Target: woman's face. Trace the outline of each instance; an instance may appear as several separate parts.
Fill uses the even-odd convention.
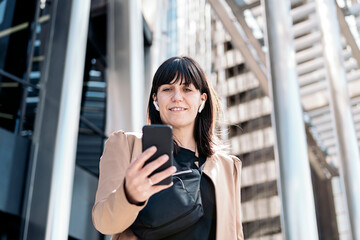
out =
[[[199,90],[194,87],[193,83],[187,86],[184,84],[179,85],[181,81],[178,81],[174,84],[165,84],[160,86],[154,99],[157,103],[159,107],[160,116],[163,123],[166,124],[171,125],[174,129],[189,128],[193,129],[194,127],[195,119],[198,113],[199,108],[203,100],[206,101],[207,97],[206,93],[201,94]]]

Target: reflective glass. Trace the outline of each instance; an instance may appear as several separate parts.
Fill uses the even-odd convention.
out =
[[[34,99],[38,99],[39,92],[39,88],[33,86],[39,86],[42,65],[45,59],[45,54],[50,22],[50,4],[43,6],[39,13],[39,18],[35,28],[36,8],[38,0],[16,0],[10,1],[4,0],[0,1],[0,98],[0,127],[4,128],[10,131],[19,133],[21,135],[31,135],[33,128],[37,103]],[[19,81],[31,83],[31,87],[25,85]],[[32,43],[33,32],[34,34],[34,43]],[[7,118],[2,117],[7,115]]]
[[[0,24],[2,24],[4,17],[5,11],[7,0],[2,0],[4,1],[0,1]]]

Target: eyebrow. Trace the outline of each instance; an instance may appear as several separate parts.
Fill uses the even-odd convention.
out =
[[[185,86],[189,86],[191,85],[196,86],[192,83],[186,84],[183,80],[183,83],[180,85]],[[165,83],[167,84],[163,84],[160,86],[167,85],[173,85],[176,83]]]

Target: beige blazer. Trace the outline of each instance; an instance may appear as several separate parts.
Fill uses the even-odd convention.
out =
[[[140,210],[144,208],[146,204],[139,206],[129,203],[125,195],[124,188],[124,183],[125,173],[131,161],[135,159],[142,151],[141,134],[125,133],[121,130],[112,134],[106,142],[104,151],[100,161],[100,173],[98,187],[94,206],[92,212],[93,222],[96,229],[104,234],[113,235],[112,239],[118,240],[123,239],[138,239],[129,228],[129,227],[135,220]],[[218,152],[207,159],[204,166],[203,173],[210,177],[215,187],[216,213],[217,220],[216,233],[216,239],[221,240],[244,240],[241,219],[241,186],[240,182],[241,176],[241,161],[235,157]]]

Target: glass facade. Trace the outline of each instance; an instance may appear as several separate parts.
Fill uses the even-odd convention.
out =
[[[48,38],[50,33],[51,5],[46,4],[39,8],[39,1],[5,0],[0,2],[0,125],[0,165],[1,173],[0,180],[1,184],[0,191],[0,217],[1,221],[0,236],[4,239],[18,239],[21,231],[21,216],[23,209],[23,196],[24,198],[31,139],[33,134],[37,105],[39,101],[41,71],[45,60]]]
[[[178,30],[177,23],[178,25],[177,6],[177,0],[168,0],[167,22],[167,58],[173,57],[178,55],[178,48],[177,50],[178,44]]]
[[[46,4],[43,8],[36,11],[37,1],[21,1],[23,0],[10,1],[6,0],[1,2],[0,9],[0,46],[2,50],[0,53],[0,80],[1,84],[0,93],[0,126],[10,131],[22,136],[31,136],[33,131],[36,107],[38,100],[40,86],[39,86],[42,64],[44,62],[46,45],[49,32],[50,6]]]

